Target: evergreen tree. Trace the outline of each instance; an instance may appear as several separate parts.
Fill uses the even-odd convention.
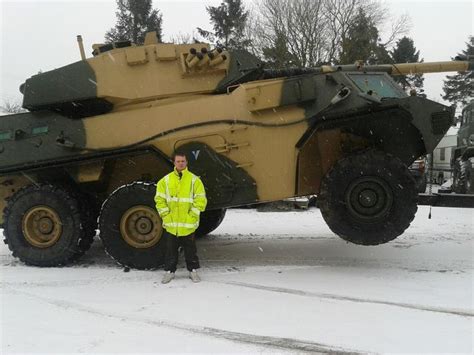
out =
[[[359,8],[357,15],[348,30],[347,36],[342,40],[342,49],[339,58],[339,64],[352,64],[359,60],[363,60],[365,64],[373,64],[387,62],[390,57],[385,47],[380,43],[379,32],[374,22],[365,12],[363,8]]]
[[[105,39],[107,43],[126,40],[129,40],[134,43],[139,44],[143,44],[147,32],[156,31],[158,39],[161,43],[162,37],[162,14],[160,14],[159,10],[152,9],[152,0],[116,0],[118,9],[116,12],[117,22],[115,26],[105,33]]]
[[[443,99],[455,104],[459,103],[464,106],[468,104],[474,97],[474,71],[468,71],[466,72],[458,72],[457,74],[445,77],[447,78],[444,82],[443,90],[445,94],[441,96]],[[458,54],[461,57],[469,55],[474,55],[474,36],[470,36],[469,39],[466,50],[463,50],[462,53]]]
[[[410,38],[406,36],[397,41],[396,46],[392,52],[391,51],[391,56],[394,63],[406,63],[423,62],[423,59],[420,60],[420,50],[417,51],[414,45],[414,41]],[[415,88],[419,96],[425,96],[423,86],[424,79],[422,74],[417,74],[413,75],[399,76],[395,76],[392,78],[401,85],[405,91],[409,91],[410,89]]]
[[[242,49],[246,48],[249,44],[249,40],[245,38],[244,31],[249,12],[245,10],[241,0],[224,0],[218,7],[209,6],[205,8],[210,16],[211,22],[213,25],[214,32],[208,31],[197,27],[198,32],[201,36],[217,45],[225,48]]]
[[[277,33],[274,46],[262,48],[262,53],[264,58],[266,62],[266,67],[276,69],[280,69],[293,66],[300,67],[300,61],[293,55],[289,52],[288,45],[288,39],[281,33]]]

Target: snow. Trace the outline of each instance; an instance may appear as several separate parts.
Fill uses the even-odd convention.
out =
[[[223,224],[210,236],[198,241],[202,282],[194,285],[188,278],[182,262],[175,278],[169,285],[160,285],[162,271],[131,271],[126,273],[106,256],[98,241],[78,265],[61,268],[43,268],[28,267],[12,257],[6,246],[0,247],[2,323],[1,353],[114,353],[118,352],[285,353],[306,352],[473,353],[473,241],[474,213],[473,209],[432,208],[432,219],[428,219],[429,207],[420,206],[416,218],[406,233],[391,243],[375,247],[356,246],[345,242],[329,231],[317,209],[294,212],[259,212],[244,209],[229,210]]]

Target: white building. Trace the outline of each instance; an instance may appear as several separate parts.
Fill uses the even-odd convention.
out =
[[[454,151],[457,145],[457,137],[458,127],[451,127],[435,149],[433,153],[433,178],[437,183],[441,184],[445,181],[451,178],[452,171],[451,170],[451,158]]]

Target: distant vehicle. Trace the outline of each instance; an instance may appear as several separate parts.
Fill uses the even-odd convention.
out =
[[[80,39],[81,61],[30,77],[20,88],[23,95],[23,106],[31,112],[0,117],[0,207],[6,243],[14,255],[29,264],[44,266],[64,265],[77,259],[89,248],[97,227],[106,252],[122,265],[143,269],[154,268],[163,264],[162,222],[154,207],[155,182],[172,169],[171,154],[178,148],[188,156],[190,170],[201,177],[207,189],[208,209],[201,217],[200,234],[210,233],[222,222],[226,208],[316,194],[322,215],[331,230],[346,241],[363,245],[378,245],[395,239],[407,229],[416,214],[418,194],[408,168],[416,158],[432,152],[452,124],[454,113],[452,108],[416,95],[408,95],[390,76],[419,73],[473,70],[474,62],[468,60],[378,65],[357,64],[276,70],[265,69],[260,59],[245,51],[214,49],[204,43],[178,45],[159,43],[155,34],[149,32],[142,46],[128,41],[94,45],[93,57],[87,59]],[[166,197],[174,198],[172,190]]]
[[[457,144],[451,161],[451,165],[453,170],[453,181],[452,190],[457,193],[462,194],[474,194],[474,99],[462,111],[461,121],[457,136]]]
[[[409,166],[409,168],[410,172],[415,179],[416,183],[416,188],[419,194],[420,193],[424,193],[426,190],[427,184],[426,163],[426,159],[424,158],[420,158],[416,160]]]

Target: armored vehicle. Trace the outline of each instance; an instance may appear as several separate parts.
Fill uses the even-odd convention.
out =
[[[391,75],[431,72],[472,70],[474,64],[467,61],[366,66],[360,64],[302,69],[266,70],[259,59],[244,51],[213,49],[207,44],[178,45],[158,43],[155,35],[151,32],[140,47],[127,42],[93,46],[93,57],[86,59],[81,45],[82,61],[30,77],[20,88],[24,96],[23,107],[31,112],[0,117],[0,204],[5,240],[14,255],[29,264],[43,266],[63,265],[75,260],[89,248],[97,227],[107,253],[123,265],[142,269],[155,268],[162,264],[162,223],[154,207],[155,182],[172,169],[171,154],[178,149],[186,153],[191,171],[202,177],[207,192],[208,209],[201,217],[200,234],[210,233],[222,221],[226,208],[316,194],[323,217],[333,232],[347,241],[363,245],[375,245],[388,242],[403,233],[414,217],[418,205],[414,179],[407,168],[416,158],[432,151],[452,123],[454,113],[451,108],[415,95],[408,95],[392,80]]]
[[[457,136],[457,145],[454,151],[451,162],[451,166],[453,170],[453,183],[452,188],[456,193],[465,194],[474,194],[474,101],[471,101],[462,111],[461,121]]]

